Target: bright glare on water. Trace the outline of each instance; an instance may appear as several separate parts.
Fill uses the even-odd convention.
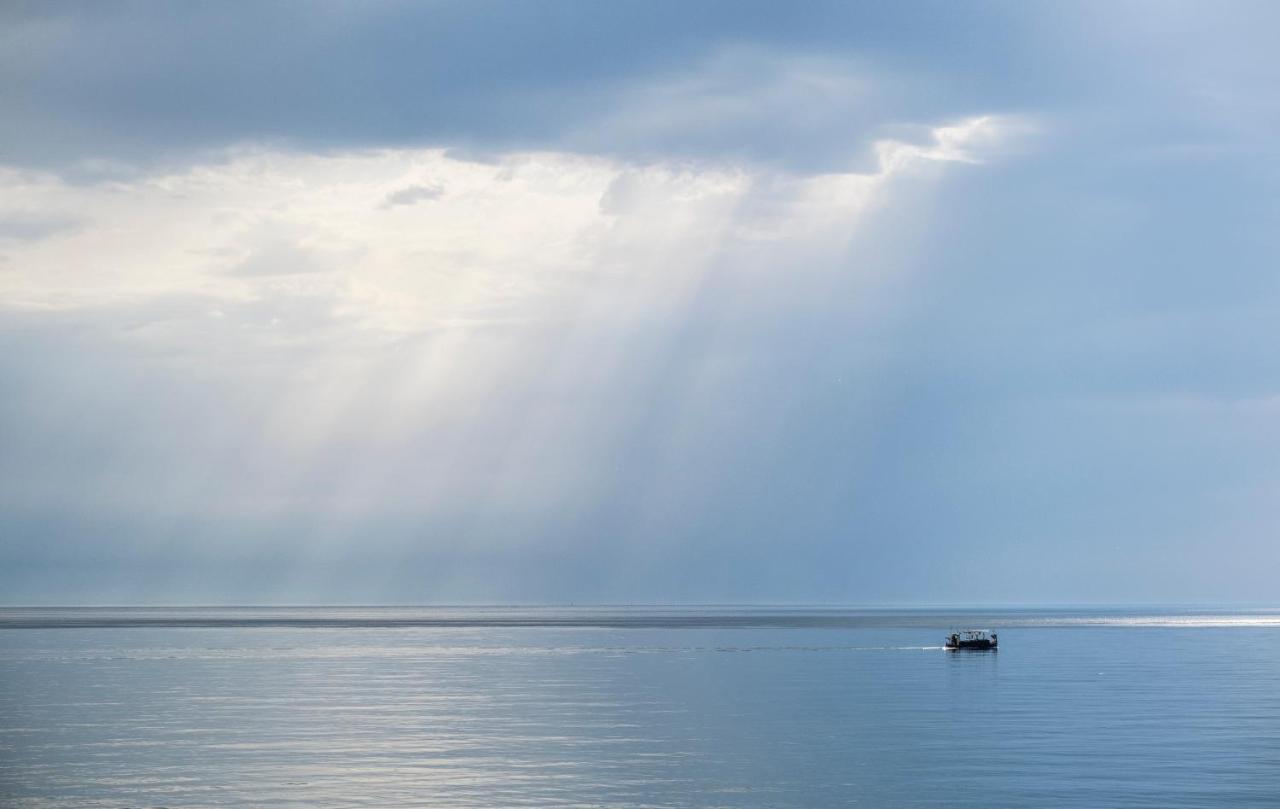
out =
[[[0,804],[15,807],[427,806],[788,807],[1274,807],[1280,804],[1280,623],[1274,613],[940,612],[752,610],[578,610],[0,610]],[[944,651],[946,631],[971,626],[996,629],[1001,641],[999,653]]]

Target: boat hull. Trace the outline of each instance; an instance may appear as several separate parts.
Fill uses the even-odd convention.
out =
[[[948,642],[945,647],[949,650],[996,650],[998,647],[997,643],[989,640],[962,641],[955,644]]]

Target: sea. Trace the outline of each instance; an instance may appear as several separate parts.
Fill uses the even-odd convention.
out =
[[[7,807],[694,807],[698,808],[943,807],[1280,807],[1280,612],[1270,610],[1140,609],[908,609],[578,606],[574,607],[0,608],[0,805]],[[947,651],[942,641],[952,629],[998,631],[999,651]]]

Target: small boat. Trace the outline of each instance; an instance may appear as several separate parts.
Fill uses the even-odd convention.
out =
[[[996,633],[985,630],[975,630],[971,629],[954,632],[947,637],[944,647],[949,650],[961,650],[965,649],[978,650],[996,650],[998,646],[998,638]]]

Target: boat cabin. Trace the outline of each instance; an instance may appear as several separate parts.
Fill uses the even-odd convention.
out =
[[[945,648],[951,650],[969,649],[986,650],[993,650],[998,648],[998,638],[996,633],[985,630],[965,630],[955,631],[948,636],[945,643]]]

